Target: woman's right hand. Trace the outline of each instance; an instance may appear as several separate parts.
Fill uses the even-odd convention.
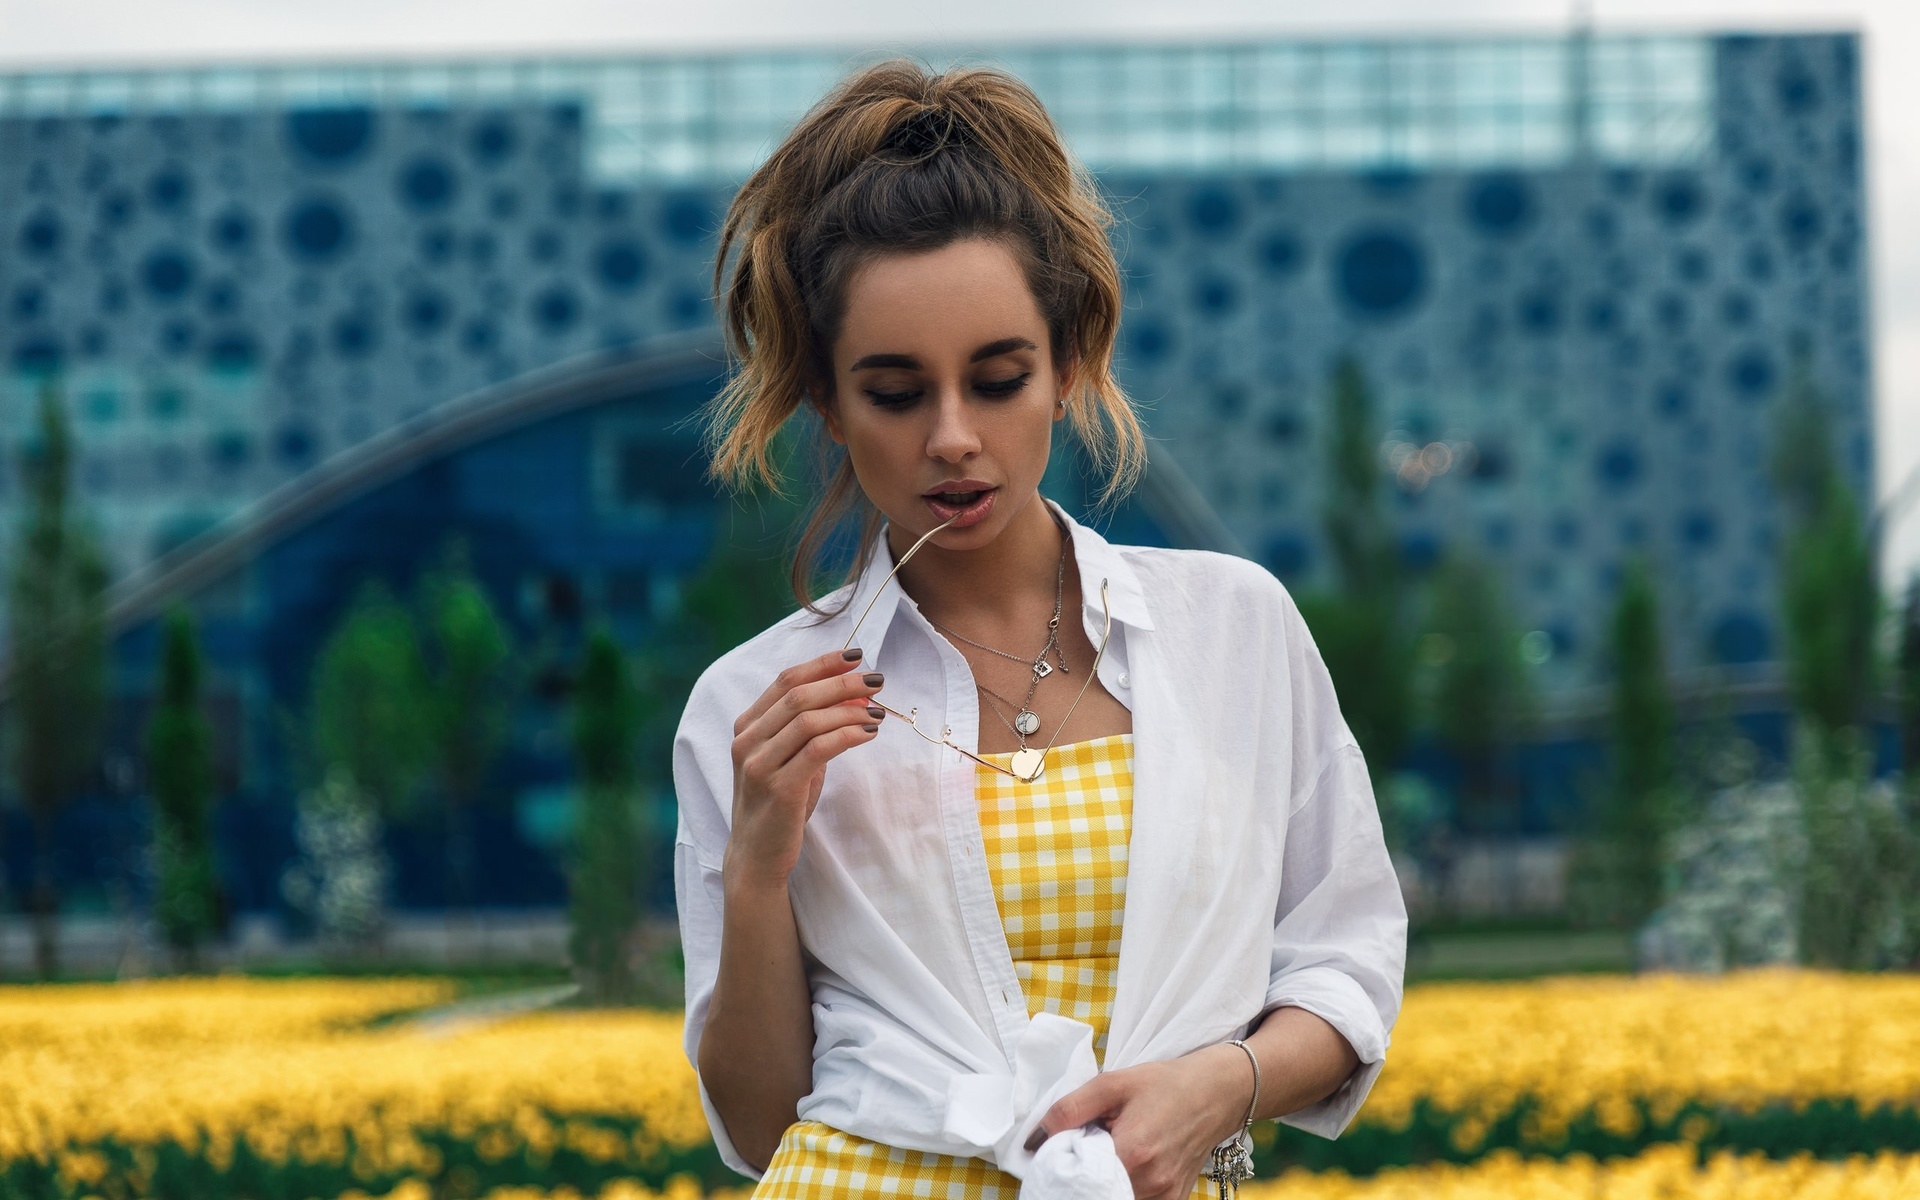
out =
[[[733,821],[722,870],[730,881],[783,888],[797,862],[806,824],[820,798],[827,762],[846,750],[875,738],[884,711],[870,702],[884,681],[880,672],[860,672],[861,651],[835,652],[786,668],[735,723],[732,756],[734,772]]]

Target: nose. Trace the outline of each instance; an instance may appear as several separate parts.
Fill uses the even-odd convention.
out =
[[[926,451],[930,457],[946,462],[960,462],[980,451],[981,444],[969,407],[956,387],[941,387],[936,404],[932,406],[933,423],[928,432]]]

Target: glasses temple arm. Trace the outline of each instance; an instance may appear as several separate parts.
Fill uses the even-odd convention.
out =
[[[959,519],[959,513],[921,536],[897,562],[873,594],[854,625],[842,647],[843,651],[851,648],[859,630],[887,585],[928,540]]]

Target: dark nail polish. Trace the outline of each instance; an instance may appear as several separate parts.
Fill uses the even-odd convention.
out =
[[[1048,1135],[1043,1125],[1035,1128],[1025,1144],[1026,1151],[1030,1153],[1035,1152],[1046,1139]]]
[[[880,726],[876,723],[867,723],[862,726],[863,730],[869,733],[877,733]]]
[[[857,648],[850,648],[842,651],[843,659],[850,662],[857,662],[864,656],[864,650]]]
[[[869,672],[864,675],[864,681],[867,686],[875,688],[881,687],[884,682],[884,674],[880,672]]]
[[[873,705],[869,705],[867,709],[868,714],[877,721],[883,718],[885,710],[878,706]]]

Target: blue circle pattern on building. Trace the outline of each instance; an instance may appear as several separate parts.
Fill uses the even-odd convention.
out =
[[[339,202],[323,197],[312,197],[299,202],[288,212],[285,224],[286,244],[295,257],[314,264],[326,263],[341,256],[349,246],[351,238],[351,217]]]
[[[1336,255],[1336,288],[1339,295],[1355,312],[1366,318],[1381,319],[1403,315],[1413,309],[1423,297],[1426,281],[1426,261],[1424,253],[1408,234],[1393,230],[1372,230],[1353,235]]]
[[[1716,48],[1723,153],[1698,167],[1145,176],[1124,237],[1129,294],[1120,336],[1125,383],[1147,401],[1153,431],[1210,495],[1242,497],[1221,515],[1278,570],[1304,578],[1326,567],[1313,509],[1326,363],[1348,348],[1367,357],[1384,421],[1444,396],[1499,396],[1538,428],[1576,427],[1564,451],[1488,425],[1464,430],[1481,444],[1476,465],[1460,481],[1512,505],[1495,548],[1519,579],[1565,530],[1537,513],[1629,503],[1645,510],[1644,547],[1699,563],[1713,654],[1737,662],[1774,648],[1772,609],[1739,593],[1730,556],[1759,514],[1745,495],[1737,429],[1762,428],[1788,374],[1795,326],[1858,303],[1861,213],[1852,82],[1837,38],[1760,38]],[[365,432],[482,385],[504,367],[525,371],[608,343],[711,322],[710,256],[726,187],[609,187],[588,178],[577,104],[429,110],[336,106],[272,113],[49,121],[56,189],[5,197],[6,361],[23,375],[72,367],[77,355],[150,357],[158,369],[194,362],[225,380],[256,378],[262,397],[241,451],[214,455],[223,471],[265,487],[347,443],[349,408]],[[1823,353],[1813,367],[1848,422],[1835,441],[1853,446],[1864,426],[1866,331],[1858,322],[1807,330]],[[1606,596],[1559,590],[1522,619],[1599,626]],[[1207,451],[1206,421],[1253,429],[1249,465]],[[1626,522],[1594,514],[1581,553],[1614,554]],[[1566,627],[1566,645],[1598,642]],[[1544,480],[1573,491],[1548,500]],[[1230,418],[1217,399],[1236,386]]]
[[[455,197],[456,181],[453,169],[443,160],[437,157],[422,157],[407,164],[401,171],[399,182],[400,194],[408,206],[418,212],[424,213],[440,211],[450,205]]]
[[[286,118],[288,136],[292,144],[310,165],[325,168],[338,168],[351,165],[366,154],[373,139],[375,117],[372,110],[362,107],[344,107],[294,110]]]
[[[1473,182],[1468,189],[1466,210],[1469,223],[1480,232],[1498,238],[1512,237],[1524,232],[1532,225],[1535,214],[1535,202],[1532,188],[1526,179],[1515,173],[1500,172],[1487,175]]]
[[[1312,514],[1296,500],[1264,513],[1249,496],[1316,495],[1305,460],[1258,462],[1206,427],[1197,387],[1225,362],[1332,357],[1350,348],[1368,361],[1382,421],[1391,424],[1438,391],[1458,396],[1451,419],[1480,441],[1517,418],[1559,436],[1517,442],[1508,482],[1518,520],[1488,543],[1516,572],[1553,539],[1524,520],[1531,492],[1552,487],[1617,518],[1595,523],[1588,554],[1642,551],[1684,567],[1702,627],[1681,651],[1733,662],[1758,661],[1777,650],[1771,601],[1740,582],[1746,526],[1773,520],[1753,494],[1799,338],[1816,347],[1809,368],[1837,415],[1836,444],[1867,445],[1865,329],[1857,283],[1861,197],[1854,107],[1834,115],[1835,97],[1858,96],[1840,66],[1847,38],[1754,39],[1717,53],[1721,149],[1695,166],[1561,170],[1286,176],[1271,190],[1202,181],[1176,190],[1149,179],[1114,193],[1145,198],[1124,216],[1133,226],[1125,357],[1135,391],[1153,397],[1155,431],[1268,564],[1324,563]],[[1325,377],[1277,376],[1246,413],[1263,427],[1262,406],[1324,405]],[[1321,264],[1333,304],[1323,308],[1279,285],[1309,262]],[[1583,620],[1600,631],[1609,596],[1583,572],[1576,600]],[[1801,113],[1810,92],[1828,125],[1788,126],[1772,114],[1775,103]],[[1558,585],[1527,620],[1566,622],[1567,585]],[[1412,353],[1427,364],[1403,384],[1390,364]],[[1846,466],[1860,491],[1866,481],[1857,452]],[[1429,502],[1425,494],[1402,497],[1409,518]],[[1241,304],[1223,303],[1237,270]],[[1229,333],[1244,311],[1252,338]],[[1601,634],[1562,641],[1603,646]],[[1262,489],[1263,478],[1301,486]]]

